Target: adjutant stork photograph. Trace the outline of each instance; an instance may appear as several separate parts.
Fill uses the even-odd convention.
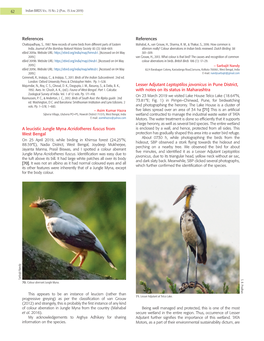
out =
[[[239,176],[233,175],[180,175],[176,176],[170,175],[139,175],[137,179],[137,257],[136,261],[137,267],[137,293],[144,293],[148,287],[148,293],[171,293],[169,285],[172,281],[176,285],[176,291],[185,294],[202,292],[239,294]]]
[[[173,205],[177,204],[181,200],[186,196],[186,202],[184,207],[184,211],[180,218],[180,230],[182,234],[183,238],[186,243],[187,255],[187,269],[186,282],[181,285],[185,288],[189,287],[189,283],[188,279],[190,259],[189,252],[189,246],[195,257],[195,266],[196,266],[194,287],[196,287],[198,283],[197,278],[197,263],[206,264],[207,258],[207,242],[205,229],[201,221],[198,216],[190,207],[190,201],[193,194],[196,189],[194,185],[186,185],[181,194],[176,200]]]
[[[23,182],[23,279],[103,279],[107,278],[120,279],[126,279],[126,182]],[[41,267],[45,259],[45,267]]]

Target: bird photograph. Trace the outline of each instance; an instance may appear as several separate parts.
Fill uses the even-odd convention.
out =
[[[125,279],[126,265],[126,184],[121,182],[23,182],[23,241],[44,252],[65,262],[66,268],[70,271],[78,268],[93,273],[110,276],[119,279]]]
[[[176,204],[186,196],[186,202],[184,207],[184,211],[180,218],[180,230],[182,234],[183,238],[186,243],[187,257],[187,264],[186,285],[190,284],[189,283],[188,278],[190,261],[189,248],[190,248],[195,257],[195,264],[196,268],[195,275],[195,281],[194,288],[197,284],[197,263],[206,264],[207,258],[207,242],[205,229],[201,221],[196,213],[190,208],[190,204],[191,198],[194,193],[195,189],[195,185],[187,185],[173,204],[174,205]]]
[[[40,199],[30,204],[30,208],[39,208],[44,214],[47,230],[49,233],[59,245],[74,252],[76,255],[69,264],[74,264],[78,257],[80,257],[79,267],[81,267],[87,256],[88,251],[94,251],[103,257],[109,264],[113,268],[117,270],[116,268],[108,256],[102,245],[98,239],[88,227],[79,219],[73,215],[64,212],[57,201],[50,199]]]
[[[176,176],[170,175],[137,175],[136,196],[136,293],[150,292],[155,293],[171,293],[171,282],[176,285],[177,293],[191,294],[198,293],[200,288],[208,285],[207,292],[214,293],[239,293],[239,180],[239,176],[233,175],[180,175]]]

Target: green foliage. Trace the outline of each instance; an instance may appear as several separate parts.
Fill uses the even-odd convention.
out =
[[[152,292],[152,290],[148,287],[147,286],[146,282],[142,281],[140,281],[140,285],[144,286],[143,287],[143,291],[146,293],[151,294]]]
[[[226,294],[228,293],[229,287],[230,286],[226,285],[226,282],[224,282],[223,287],[223,293]]]
[[[211,289],[209,284],[207,282],[207,284],[204,282],[202,282],[203,286],[207,289],[207,291],[209,294],[213,294],[214,292],[215,291]]]
[[[236,290],[237,294],[240,294],[240,284],[238,284]]]
[[[83,268],[89,271],[112,276],[120,279],[124,279],[126,275],[126,183],[122,182],[23,182],[23,236],[25,240],[42,250],[60,259],[70,262],[74,255],[72,252],[61,247],[56,243],[46,230],[44,217],[42,213],[39,209],[33,209],[29,207],[30,203],[40,198],[51,199],[58,201],[65,212],[75,215],[80,219],[93,231],[107,251],[109,256],[117,268],[117,271],[113,269],[99,256],[93,252],[89,252],[88,256],[83,265]],[[76,263],[78,266],[79,259]]]
[[[207,282],[207,284],[204,282],[202,282],[203,285],[206,289],[209,294],[213,294],[214,292],[210,287],[210,286]],[[196,289],[197,294],[203,294],[203,293],[200,289]]]
[[[169,287],[172,293],[174,294],[178,294],[178,291],[176,289],[176,284],[173,283],[169,277],[166,278],[168,285],[169,283]]]
[[[178,294],[178,292],[176,289],[176,284],[173,283],[170,278],[167,277],[166,279],[170,289],[173,294]],[[147,286],[146,282],[142,281],[138,281],[140,282],[138,283],[144,287],[143,291],[147,293],[152,293],[152,289]],[[203,286],[208,290],[206,291],[210,294],[213,294],[214,292],[210,287],[210,285],[203,282]],[[228,293],[228,291],[229,287],[228,287],[225,282],[223,285],[223,292],[224,294]],[[203,294],[203,293],[200,289],[196,289],[196,293],[199,294]],[[235,293],[239,294],[240,293],[239,288],[239,283],[237,289],[237,292]],[[164,294],[166,293],[165,289],[163,289],[161,293]]]
[[[136,224],[137,228],[136,233],[137,279],[137,293],[142,292],[142,288],[139,282],[141,280],[150,284],[153,292],[157,293],[162,292],[166,286],[166,277],[168,276],[174,280],[179,288],[185,280],[186,276],[186,264],[187,260],[186,253],[186,247],[180,231],[179,223],[171,218],[166,220],[162,219],[155,214],[157,210],[157,206],[150,206],[147,202],[137,203],[136,218]],[[208,260],[206,265],[198,264],[198,282],[203,282],[210,283],[213,288],[212,292],[221,292],[224,282],[229,283],[229,289],[230,293],[236,293],[239,276],[239,258],[231,247],[227,246],[219,245],[208,237]],[[189,277],[191,281],[195,279],[195,262],[193,254],[190,253],[191,260]]]
[[[169,287],[172,293],[174,294],[178,294],[177,290],[176,289],[176,284],[173,283],[170,278],[167,277],[166,280],[169,285]],[[152,293],[152,289],[147,286],[146,282],[142,281],[140,281],[139,284],[143,286],[143,291],[146,293],[150,294]],[[163,294],[167,293],[166,292],[164,288],[161,292]]]

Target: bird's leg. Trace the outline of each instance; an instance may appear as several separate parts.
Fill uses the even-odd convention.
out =
[[[196,242],[196,255],[195,259],[196,271],[196,275],[195,288],[197,284],[198,283],[197,280],[197,268],[198,254],[198,247]]]
[[[75,257],[74,257],[70,263],[72,265],[81,254],[82,251],[81,251],[77,253]]]
[[[80,257],[80,262],[79,267],[81,268],[83,263],[84,263],[85,260],[87,255],[87,251],[86,254],[81,254]]]
[[[190,260],[189,251],[188,244],[186,244],[187,248],[187,269],[186,282],[188,285],[188,280],[189,266]]]

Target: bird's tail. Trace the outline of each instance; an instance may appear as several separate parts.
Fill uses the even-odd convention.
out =
[[[207,258],[207,256],[205,252],[201,255],[198,254],[198,263],[206,264]]]
[[[117,270],[117,269],[109,257],[106,253],[100,253],[100,254],[104,260],[108,262],[110,266],[116,270]]]
[[[207,256],[206,251],[205,249],[203,253],[201,256],[198,252],[197,262],[201,264],[206,264],[207,260]],[[196,256],[196,251],[190,244],[191,251],[193,252],[195,258]]]

